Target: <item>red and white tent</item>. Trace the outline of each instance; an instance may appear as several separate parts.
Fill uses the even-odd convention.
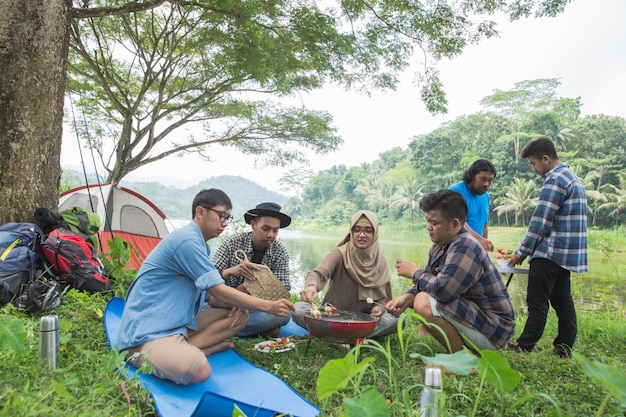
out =
[[[138,270],[141,263],[150,252],[169,232],[166,222],[166,217],[156,205],[140,194],[127,188],[101,184],[93,184],[72,189],[60,194],[59,211],[69,210],[75,207],[82,207],[98,214],[101,219],[101,229],[99,233],[99,237],[104,253],[109,250],[108,243],[113,236],[121,238],[130,243],[140,255],[141,260],[131,253],[130,266]]]

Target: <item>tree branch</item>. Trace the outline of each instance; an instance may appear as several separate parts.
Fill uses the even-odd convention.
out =
[[[92,8],[72,8],[71,13],[72,18],[80,19],[109,16],[149,10],[160,6],[169,0],[147,0],[142,2],[133,1],[125,4],[116,5]]]

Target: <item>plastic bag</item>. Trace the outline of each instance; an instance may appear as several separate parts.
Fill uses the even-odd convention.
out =
[[[26,286],[18,302],[18,307],[23,309],[31,313],[51,310],[59,306],[61,302],[61,285],[57,280],[51,279],[36,279]]]

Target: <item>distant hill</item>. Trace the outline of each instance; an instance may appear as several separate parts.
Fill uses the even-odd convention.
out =
[[[197,184],[186,188],[178,188],[171,186],[164,186],[156,182],[138,182],[121,180],[120,185],[142,194],[160,208],[169,219],[191,219],[191,205],[196,194],[202,189],[217,188],[226,192],[231,199],[233,204],[232,212],[235,219],[240,218],[246,210],[253,208],[259,203],[270,201],[283,205],[288,197],[265,188],[245,178],[237,176],[219,176],[212,177]],[[78,171],[64,170],[62,184],[72,187],[84,184],[84,178]],[[90,183],[95,183],[96,179],[90,179]]]

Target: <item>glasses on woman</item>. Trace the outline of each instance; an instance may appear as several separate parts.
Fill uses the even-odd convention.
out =
[[[365,227],[355,226],[351,229],[353,233],[358,235],[363,232],[364,234],[369,235],[373,234],[374,230],[372,227]]]
[[[205,206],[201,206],[206,209],[214,212],[218,215],[221,222],[229,222],[233,220],[233,216],[227,212],[223,211],[216,210]]]

